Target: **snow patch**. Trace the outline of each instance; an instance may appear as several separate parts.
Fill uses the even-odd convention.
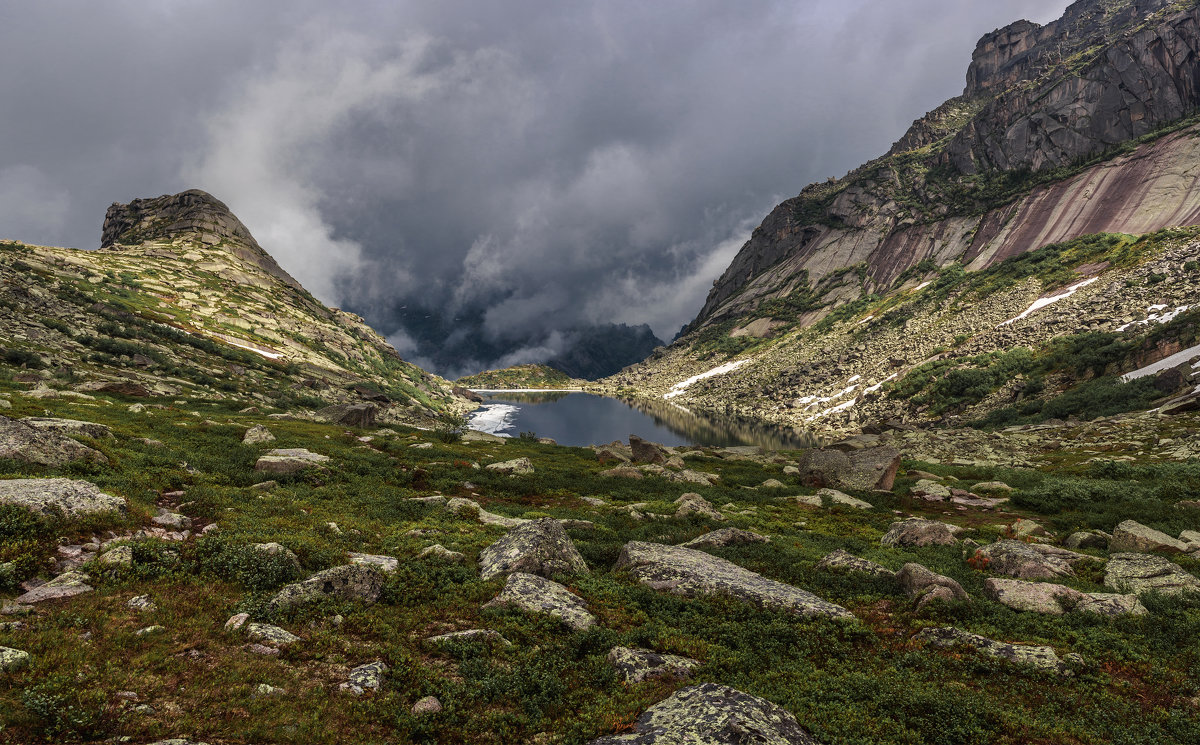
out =
[[[881,389],[885,383],[889,382],[897,378],[899,374],[892,374],[892,375],[880,382],[864,389],[864,394],[869,393],[873,393]]]
[[[673,385],[669,392],[663,395],[663,399],[670,399],[683,394],[688,387],[697,382],[708,378],[726,374],[737,369],[752,360],[744,359],[726,363],[702,373],[700,373]]]
[[[1139,369],[1121,376],[1122,382],[1127,382],[1154,374],[1161,371],[1175,367],[1200,355],[1200,344],[1182,351]]]
[[[919,291],[932,284],[932,280],[928,280],[923,282],[912,289],[913,292]]]
[[[281,358],[284,354],[266,351],[257,347],[235,341],[227,338],[220,339],[233,346],[245,349],[260,355],[266,358],[274,360]]]
[[[512,429],[514,417],[519,410],[518,406],[507,404],[485,404],[479,409],[473,412],[468,423],[469,428],[475,430],[503,437],[512,437],[503,430]]]
[[[1125,324],[1119,327],[1116,331],[1124,331],[1135,326],[1147,326],[1154,323],[1163,324],[1168,323],[1173,320],[1181,314],[1197,306],[1179,306],[1171,310],[1166,310],[1169,306],[1162,304],[1157,304],[1148,307],[1147,310],[1148,315],[1146,319]]]
[[[1039,310],[1059,301],[1070,297],[1077,291],[1099,280],[1099,277],[1093,277],[1077,283],[1069,287],[1061,293],[1056,295],[1037,299],[1023,312],[1019,315],[1011,319],[1005,321],[997,325],[997,328],[1014,323],[1027,317],[1031,314]]]

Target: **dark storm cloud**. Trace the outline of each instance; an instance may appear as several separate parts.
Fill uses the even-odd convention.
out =
[[[45,2],[0,9],[0,235],[38,242],[94,247],[107,203],[199,186],[225,200],[284,266],[324,300],[360,311],[407,354],[431,355],[407,340],[443,334],[486,338],[488,355],[462,366],[548,357],[569,340],[571,328],[598,322],[648,323],[665,338],[696,313],[709,286],[770,206],[804,186],[882,153],[916,117],[959,91],[978,35],[1024,16],[1044,23],[1067,4],[1034,0],[642,1],[361,2],[338,8],[319,2]]]

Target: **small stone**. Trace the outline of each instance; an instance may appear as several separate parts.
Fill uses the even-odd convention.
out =
[[[368,690],[378,690],[382,684],[383,675],[389,668],[383,661],[376,661],[353,668],[350,672],[349,680],[340,686],[342,690],[353,695],[360,695]]]
[[[131,598],[126,604],[128,608],[135,610],[146,612],[152,612],[157,610],[157,606],[148,595],[142,595]]]
[[[440,713],[443,709],[441,702],[436,697],[428,696],[417,701],[411,709],[411,713],[415,716],[422,716]]]
[[[97,561],[102,564],[110,566],[131,566],[133,562],[133,551],[131,546],[124,545],[112,548],[99,555]]]
[[[881,539],[881,544],[885,546],[909,546],[954,545],[957,541],[955,534],[963,529],[947,523],[919,518],[910,518],[906,520],[891,523],[887,532]]]
[[[509,647],[511,643],[496,631],[489,629],[470,629],[428,637],[423,641],[436,646],[447,642],[464,641],[474,641],[478,640],[502,644]]]
[[[166,627],[159,625],[154,625],[146,627],[140,629],[135,632],[135,636],[146,636],[155,634],[166,631]]]
[[[248,623],[247,632],[251,639],[258,641],[263,641],[278,647],[286,646],[301,641],[301,638],[279,627],[268,624],[258,623]]]
[[[182,514],[165,509],[160,509],[158,513],[155,517],[151,518],[151,522],[161,527],[178,530],[191,529],[191,519]]]
[[[840,570],[848,572],[867,574],[871,576],[891,578],[895,576],[894,572],[876,563],[853,555],[843,549],[837,549],[826,556],[816,565],[818,569],[833,570]]]
[[[247,430],[242,441],[244,445],[255,445],[273,442],[276,438],[266,426],[257,424]]]
[[[240,630],[249,620],[249,613],[239,613],[229,618],[223,627],[226,632],[234,632]]]
[[[286,689],[279,687],[275,687],[265,683],[263,684],[259,684],[255,689],[254,695],[256,698],[261,697],[276,697],[286,695]]]
[[[398,570],[399,562],[396,558],[390,556],[359,553],[349,553],[351,563],[358,564],[369,564],[377,566],[386,573],[391,573]]]
[[[834,505],[838,505],[845,506],[857,509],[872,509],[873,505],[865,501],[856,498],[835,489],[824,488],[817,491],[815,496],[829,500]]]
[[[691,677],[692,670],[701,664],[695,660],[675,655],[661,654],[649,650],[614,647],[607,657],[609,664],[616,668],[618,674],[626,684],[631,685],[654,679],[669,677],[683,679]]]
[[[463,553],[449,550],[439,544],[434,544],[420,551],[419,558],[432,558],[454,563],[465,563],[466,557]]]
[[[485,466],[486,470],[504,474],[515,475],[528,475],[534,473],[534,468],[530,460],[526,456],[512,460],[494,463]]]
[[[16,672],[28,666],[30,662],[30,655],[24,651],[7,647],[0,646],[0,673],[7,673]]]
[[[725,520],[724,516],[709,502],[697,493],[685,493],[673,502],[678,506],[674,517],[681,518],[693,515],[698,515],[714,520]]]

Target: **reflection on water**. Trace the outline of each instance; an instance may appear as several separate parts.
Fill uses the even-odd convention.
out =
[[[552,438],[564,445],[583,446],[627,439],[630,434],[668,445],[690,444],[716,446],[754,445],[773,450],[808,447],[821,444],[811,433],[724,417],[698,414],[666,401],[619,399],[578,392],[549,392],[545,393],[484,393],[485,404],[471,416],[470,427],[504,436],[514,436],[523,432],[533,432],[539,436]]]

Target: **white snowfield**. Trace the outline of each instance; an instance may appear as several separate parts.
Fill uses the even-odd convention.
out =
[[[1134,326],[1148,326],[1154,323],[1163,324],[1168,323],[1173,320],[1181,314],[1197,306],[1184,305],[1168,310],[1168,306],[1164,304],[1156,304],[1147,308],[1147,317],[1146,319],[1125,324],[1117,328],[1117,331],[1124,331]]]
[[[1011,319],[1005,321],[997,325],[998,328],[1008,325],[1025,318],[1033,313],[1061,300],[1068,298],[1077,291],[1097,281],[1100,277],[1092,277],[1072,285],[1062,292],[1056,295],[1037,299],[1024,311],[1019,315]]]
[[[283,353],[277,353],[269,352],[247,344],[240,343],[234,340],[226,338],[222,338],[221,340],[231,345],[248,350],[269,359],[278,359],[282,357]]]
[[[670,399],[683,394],[689,386],[697,382],[708,378],[726,374],[739,368],[752,360],[749,359],[743,359],[727,363],[698,374],[678,383],[674,384],[670,390],[662,396],[665,399]]]
[[[1189,348],[1132,372],[1122,375],[1121,380],[1126,382],[1151,375],[1175,367],[1200,355],[1200,345]],[[1200,362],[1192,367],[1195,368],[1200,367]]]

